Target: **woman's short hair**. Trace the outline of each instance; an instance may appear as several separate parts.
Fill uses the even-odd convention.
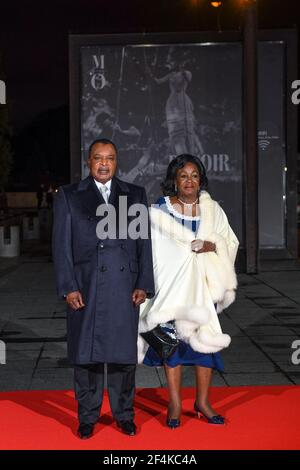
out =
[[[188,154],[183,154],[174,158],[169,164],[166,175],[165,179],[161,185],[164,196],[176,196],[175,185],[175,180],[178,170],[183,168],[187,163],[193,163],[198,169],[200,177],[200,186],[201,190],[206,190],[208,186],[208,181],[205,168],[203,164],[199,158],[195,156]]]

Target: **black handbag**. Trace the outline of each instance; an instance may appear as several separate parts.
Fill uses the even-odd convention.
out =
[[[179,344],[179,339],[171,337],[168,333],[167,334],[159,324],[155,328],[147,332],[139,333],[143,338],[154,350],[161,359],[164,360],[168,359],[176,350]]]

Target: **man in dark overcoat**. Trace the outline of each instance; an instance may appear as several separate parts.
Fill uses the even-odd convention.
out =
[[[134,217],[124,211],[124,200],[126,200],[128,209],[134,204],[140,205],[146,214],[146,226],[148,222],[148,211],[146,195],[144,188],[122,181],[115,176],[117,165],[117,150],[113,142],[106,139],[98,139],[92,143],[89,150],[88,163],[90,173],[88,177],[78,183],[62,186],[54,198],[53,255],[57,284],[58,295],[66,299],[67,307],[67,335],[69,360],[74,366],[74,377],[75,395],[78,402],[78,416],[79,420],[78,437],[85,439],[93,435],[94,426],[99,419],[104,389],[104,369],[106,364],[107,372],[107,385],[110,404],[113,415],[118,425],[125,434],[134,435],[136,431],[133,406],[135,387],[135,372],[137,360],[137,339],[139,312],[139,306],[146,298],[154,296],[154,289],[150,227],[140,227],[140,236],[129,236],[124,227],[134,221]],[[112,208],[116,216],[108,218],[106,210]],[[104,228],[100,223],[108,221]]]

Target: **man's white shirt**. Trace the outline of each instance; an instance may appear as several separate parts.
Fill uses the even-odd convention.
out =
[[[111,184],[112,180],[107,181],[105,184],[101,183],[94,179],[95,182],[97,187],[105,200],[105,195],[103,194],[106,194],[107,200],[105,201],[107,204],[111,191]]]

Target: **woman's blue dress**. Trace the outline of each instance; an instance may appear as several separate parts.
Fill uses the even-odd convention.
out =
[[[143,364],[150,366],[161,366],[165,364],[170,367],[174,367],[180,365],[184,365],[191,366],[196,365],[216,369],[220,371],[224,371],[224,365],[220,353],[201,353],[193,350],[190,345],[181,340],[180,341],[179,346],[173,354],[164,363],[156,353],[152,347],[149,347],[144,359]],[[160,208],[161,210],[165,211],[170,215],[174,217],[178,222],[183,224],[195,233],[197,232],[200,221],[198,218],[191,218],[192,220],[187,220],[177,216],[170,212],[166,204],[166,199],[162,196],[156,203]],[[164,329],[168,332],[168,329],[165,325]]]

